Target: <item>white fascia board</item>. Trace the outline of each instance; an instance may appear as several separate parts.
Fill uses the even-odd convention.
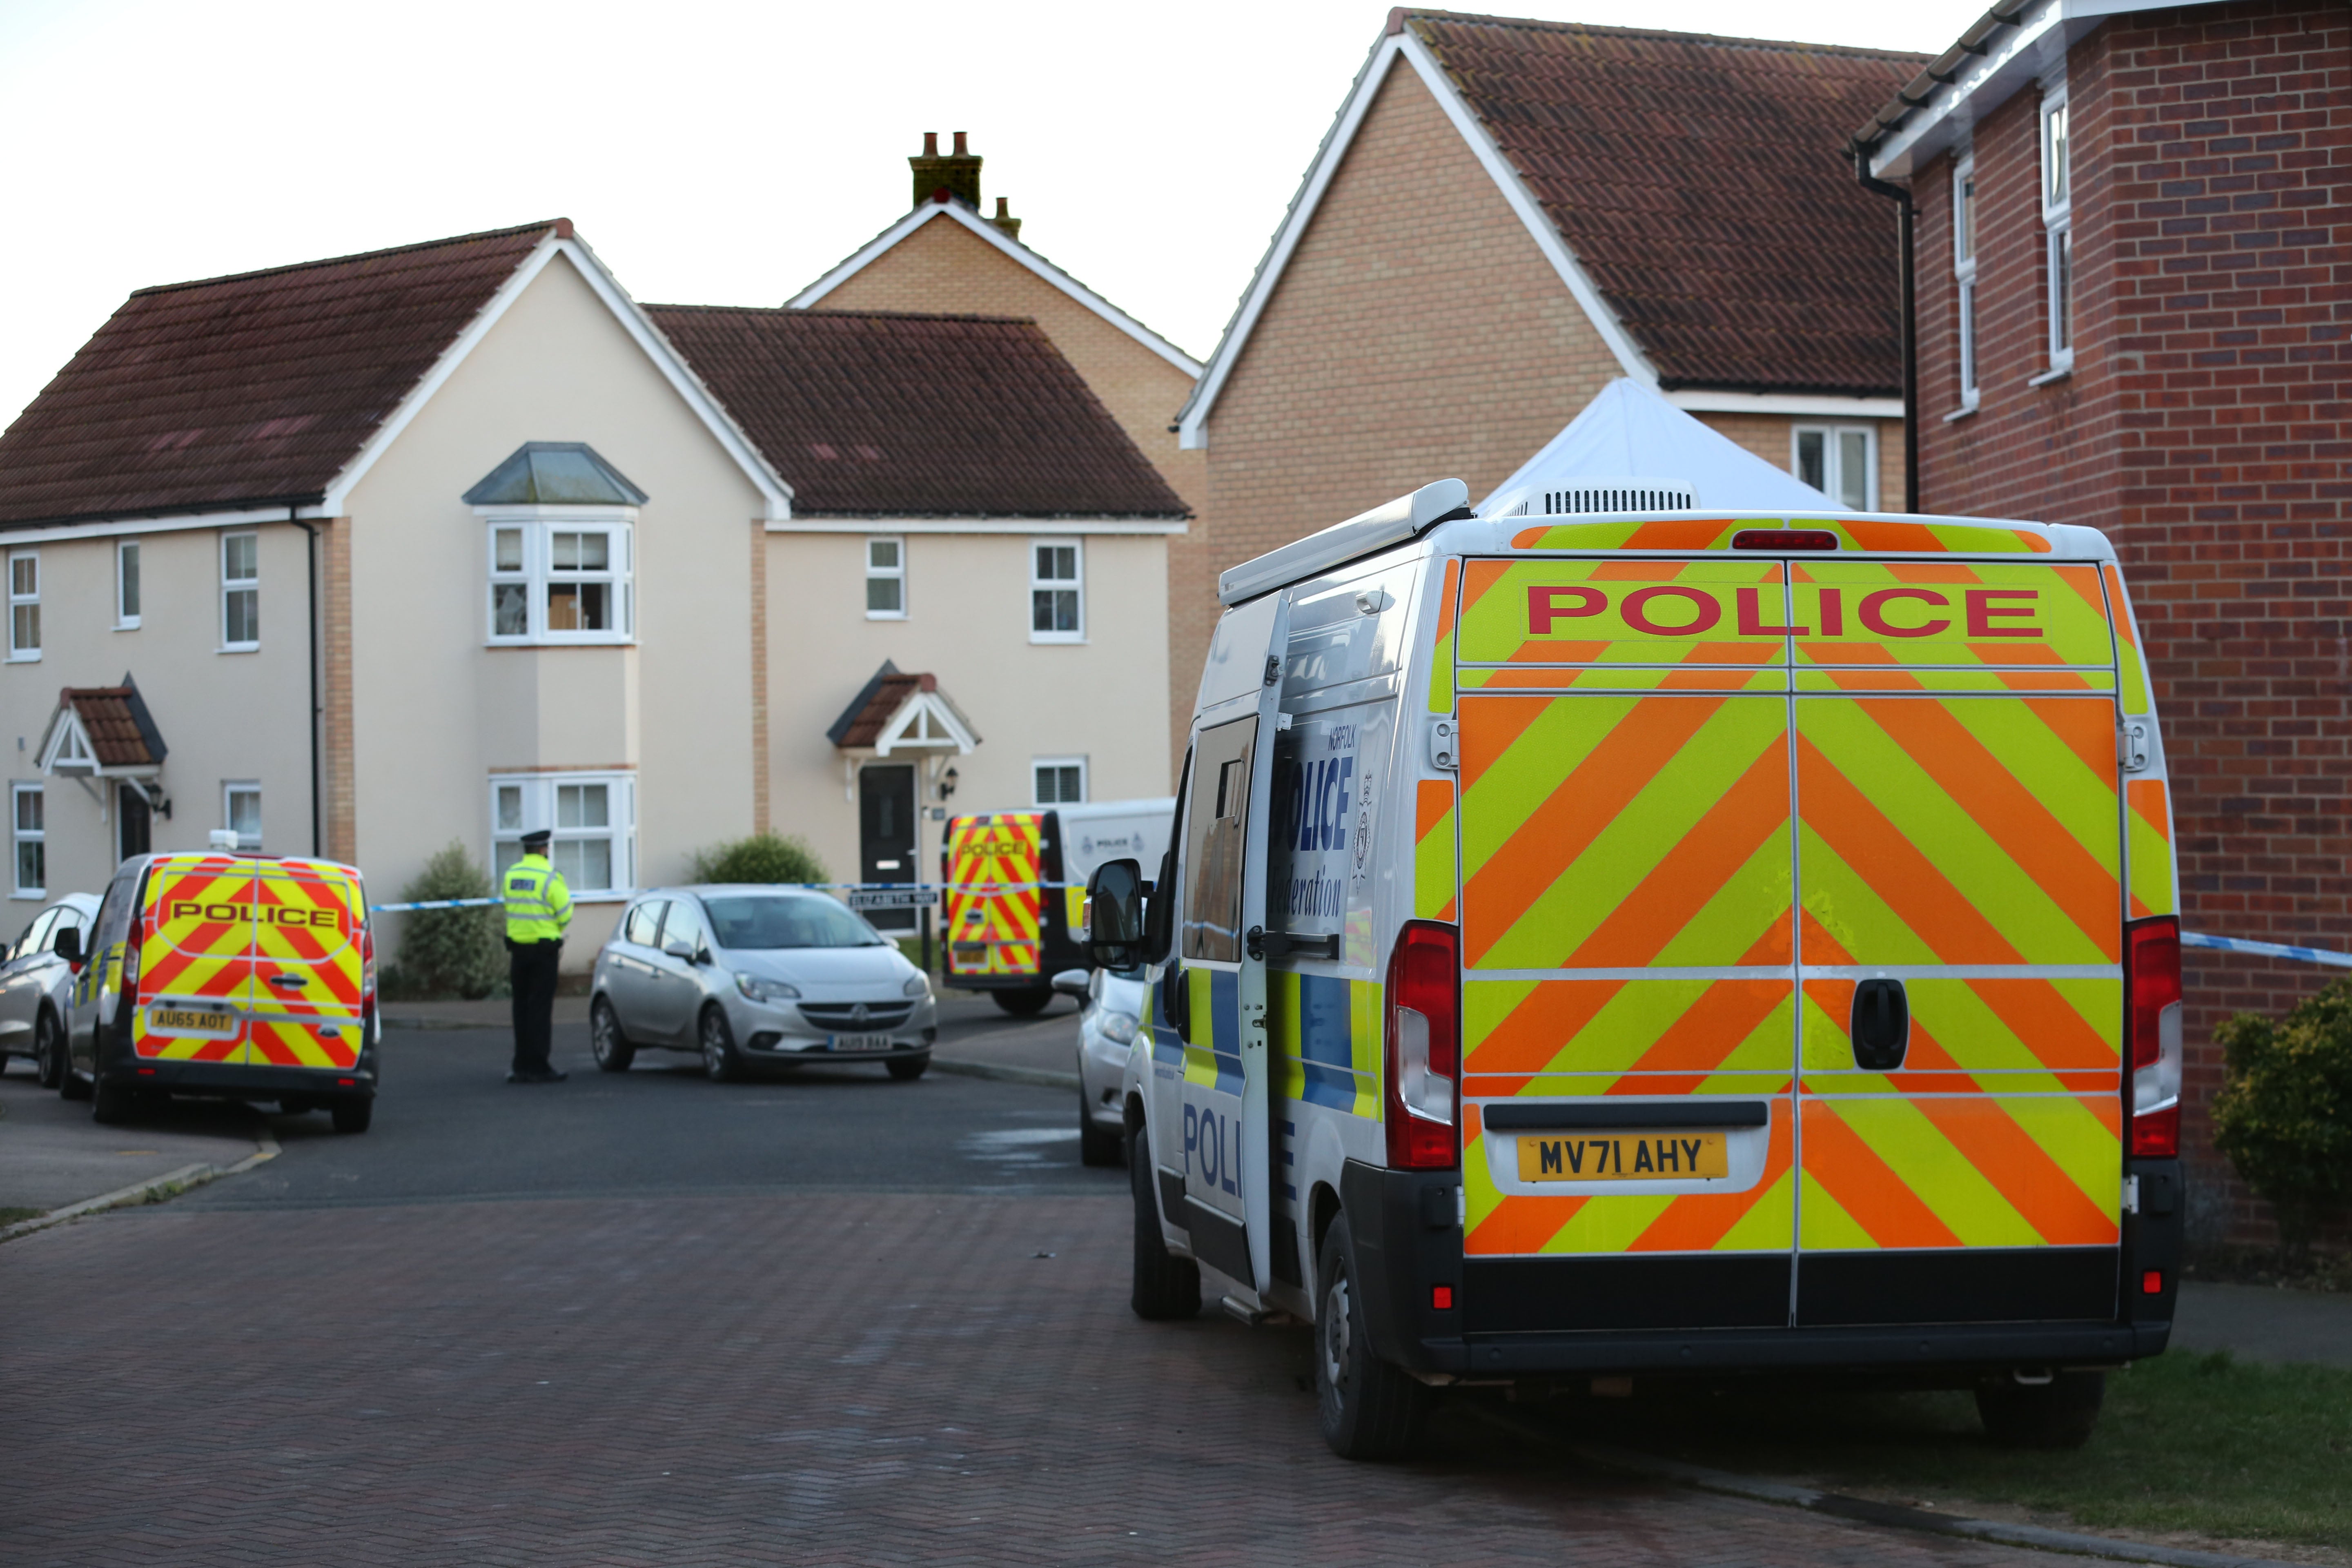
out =
[[[1672,405],[1689,413],[1733,413],[1807,417],[1880,419],[1901,419],[1905,415],[1901,398],[1801,395],[1758,394],[1696,389],[1664,394]]]
[[[542,270],[560,254],[567,259],[762,495],[766,519],[790,516],[791,489],[767,464],[726,411],[583,242],[550,234],[524,260],[328,488],[320,514],[342,515],[352,490]]]
[[[1198,380],[1203,364],[1035,252],[956,201],[929,202],[915,208],[803,290],[784,301],[786,309],[805,309],[816,306],[829,294],[927,222],[942,218],[958,223],[1014,262],[1096,314],[1191,378]]]
[[[1177,536],[1188,533],[1188,522],[1175,520],[1102,519],[1039,519],[1001,518],[899,519],[879,518],[804,518],[768,521],[765,531],[772,534],[1076,535]]]
[[[2063,70],[2068,49],[2109,16],[2177,7],[2158,0],[2044,0],[1987,41],[1988,53],[1969,58],[1931,98],[1880,139],[1869,161],[1874,176],[1893,180],[1906,179],[1972,133],[1975,125],[2014,94],[2054,68]]]
[[[1383,37],[1360,72],[1194,391],[1178,417],[1181,449],[1197,449],[1207,446],[1205,425],[1214,404],[1331,183],[1380,89],[1401,57],[1412,67],[1608,345],[1624,374],[1654,389],[1658,375],[1609,309],[1559,234],[1477,118],[1464,104],[1444,72],[1420,40],[1408,31]]]
[[[262,508],[99,521],[52,526],[31,524],[0,529],[0,542],[11,548],[30,548],[49,542],[235,527],[289,521],[289,507]],[[304,505],[291,509],[291,516],[307,521],[337,515],[321,505]]]

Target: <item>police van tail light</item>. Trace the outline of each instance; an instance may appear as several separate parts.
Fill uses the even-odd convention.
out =
[[[1455,1126],[1459,1067],[1458,931],[1453,925],[1412,921],[1400,931],[1389,965],[1386,988],[1386,1132],[1390,1167],[1423,1170],[1451,1169],[1457,1163]]]
[[[364,923],[361,926],[360,942],[362,969],[361,1001],[363,1009],[372,1009],[375,1004],[377,989],[377,967],[372,926]]]
[[[2132,922],[2126,927],[2126,1031],[2129,1047],[2130,1152],[2134,1156],[2170,1158],[2179,1154],[2183,1049],[2181,949],[2178,917],[2165,916]]]
[[[146,920],[144,909],[134,909],[124,942],[121,974],[119,983],[121,994],[126,997],[135,997],[140,975],[141,957],[144,943]],[[102,988],[105,977],[102,968],[92,983]]]

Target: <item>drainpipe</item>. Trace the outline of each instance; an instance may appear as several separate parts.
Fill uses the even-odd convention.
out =
[[[321,819],[321,721],[320,667],[321,658],[318,595],[318,533],[314,525],[296,516],[297,507],[289,502],[289,521],[306,534],[308,571],[306,574],[310,692],[310,715],[311,854],[314,858],[322,855]]]
[[[1916,334],[1915,205],[1906,187],[1875,178],[1869,171],[1870,145],[1855,142],[1851,148],[1857,182],[1867,191],[1897,201],[1900,258],[1899,298],[1902,369],[1902,392],[1905,412],[1905,475],[1907,512],[1922,514],[1919,478],[1917,358]]]

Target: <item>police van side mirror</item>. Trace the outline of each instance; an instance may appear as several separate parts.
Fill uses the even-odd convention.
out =
[[[68,927],[56,933],[52,950],[58,959],[72,966],[79,966],[82,959],[81,934],[78,928]]]
[[[1098,967],[1125,968],[1136,964],[1140,959],[1143,937],[1143,884],[1139,862],[1131,858],[1105,862],[1095,870],[1087,883],[1087,945],[1089,961]]]

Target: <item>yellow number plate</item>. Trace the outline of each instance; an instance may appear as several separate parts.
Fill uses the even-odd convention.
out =
[[[151,1032],[177,1032],[225,1036],[233,1035],[236,1028],[236,1019],[232,1012],[173,1008],[154,1008],[148,1011],[148,1026]]]
[[[1619,1132],[1521,1135],[1518,1139],[1518,1176],[1527,1182],[1644,1181],[1725,1177],[1728,1173],[1726,1134],[1719,1131],[1698,1132]]]

